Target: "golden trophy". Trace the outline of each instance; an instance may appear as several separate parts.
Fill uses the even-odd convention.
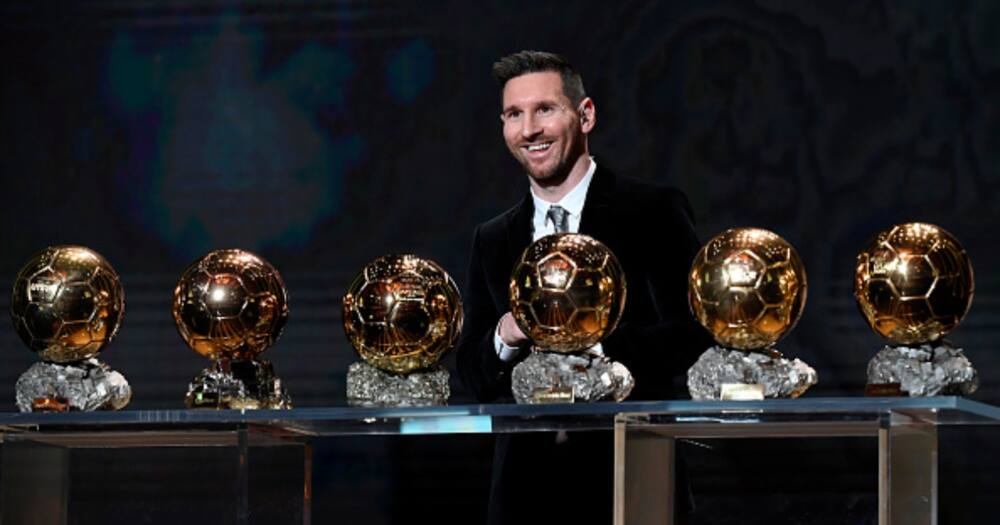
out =
[[[213,364],[196,376],[190,385],[185,400],[188,408],[237,409],[278,409],[291,408],[291,400],[269,361],[259,358],[261,353],[277,341],[288,318],[287,290],[278,271],[266,261],[253,253],[237,249],[224,249],[210,252],[190,265],[181,276],[174,291],[173,316],[182,339],[197,353],[212,360]]]
[[[347,396],[349,404],[359,406],[429,406],[446,404],[450,394],[448,371],[436,363],[456,342],[462,328],[463,312],[458,287],[445,270],[435,262],[412,255],[389,255],[378,257],[364,267],[351,283],[342,301],[344,333],[363,361],[354,363],[349,368],[347,376]]]
[[[977,373],[960,348],[955,347],[942,337],[959,325],[971,306],[974,293],[973,269],[965,251],[956,238],[940,227],[925,223],[904,223],[879,233],[857,257],[854,293],[861,312],[872,329],[890,341],[868,364],[866,393],[870,395],[894,395],[927,396],[942,394],[971,394],[978,386]]]
[[[16,403],[20,411],[117,410],[125,407],[131,399],[131,389],[124,377],[95,358],[117,334],[125,309],[124,292],[118,275],[110,264],[97,252],[83,246],[54,246],[35,254],[20,270],[15,280],[11,298],[10,311],[15,330],[32,351],[45,361],[34,365],[19,378],[16,384]]]
[[[518,403],[593,401],[604,399],[624,400],[634,387],[634,379],[625,366],[609,359],[594,347],[614,330],[623,313],[626,297],[626,282],[622,268],[612,252],[602,243],[586,235],[571,233],[557,233],[540,238],[527,247],[515,267],[510,280],[510,309],[517,324],[532,342],[532,354],[515,366],[511,376],[513,393]]]
[[[804,267],[797,253],[789,243],[774,233],[760,228],[737,228],[724,231],[710,240],[696,255],[689,276],[689,302],[694,316],[711,334],[719,345],[706,350],[688,372],[688,390],[694,400],[785,398],[796,398],[817,382],[816,371],[798,359],[788,360],[774,348],[775,344],[792,329],[800,317],[806,301],[807,283]]]

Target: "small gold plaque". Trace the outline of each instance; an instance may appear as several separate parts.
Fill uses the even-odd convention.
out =
[[[574,403],[574,392],[572,387],[550,387],[535,389],[532,394],[533,402],[541,404],[550,403]]]
[[[71,409],[67,398],[56,396],[48,396],[46,397],[37,397],[32,400],[32,412],[67,412]]]
[[[885,383],[883,384],[866,384],[864,395],[868,397],[896,397],[905,396],[906,394],[901,388],[901,383]]]
[[[721,400],[764,400],[764,386],[761,384],[725,383],[721,385]]]

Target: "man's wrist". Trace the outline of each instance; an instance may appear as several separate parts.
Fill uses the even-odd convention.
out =
[[[518,356],[522,349],[517,346],[512,346],[505,343],[500,334],[503,319],[502,317],[494,332],[494,345],[497,355],[501,361],[508,362],[512,360]]]

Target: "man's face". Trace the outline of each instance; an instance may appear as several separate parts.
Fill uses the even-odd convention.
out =
[[[574,107],[563,91],[561,75],[555,72],[540,72],[527,74],[510,79],[503,88],[502,115],[504,140],[512,154],[522,165],[531,178],[540,184],[561,182],[569,173],[578,158],[586,153],[586,134],[591,127],[587,124],[581,125],[580,111]]]

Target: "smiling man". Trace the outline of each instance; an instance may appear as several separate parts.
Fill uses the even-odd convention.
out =
[[[590,164],[586,135],[594,128],[595,110],[593,101],[585,95],[580,77],[573,72],[543,71],[525,73],[507,80],[503,89],[503,106],[501,115],[504,137],[509,149],[528,174],[532,190],[546,201],[557,202],[570,190],[578,185],[588,171]],[[497,74],[505,76],[519,72],[513,63],[508,71],[502,71]]]
[[[514,264],[531,241],[555,232],[578,232],[597,238],[615,253],[624,270],[628,286],[628,299],[618,328],[594,349],[630,368],[637,382],[630,399],[667,399],[677,396],[687,369],[712,341],[689,314],[687,303],[687,272],[700,245],[693,230],[691,206],[681,192],[665,185],[617,176],[591,157],[587,137],[595,128],[597,115],[594,101],[586,95],[581,77],[563,57],[548,52],[524,51],[501,58],[492,70],[502,89],[501,118],[505,143],[526,174],[530,191],[514,208],[476,227],[464,297],[466,321],[458,347],[458,370],[465,384],[481,402],[511,401],[510,372],[526,356],[531,344],[509,313],[509,280]],[[610,523],[612,506],[612,437],[609,431],[596,433],[500,435],[497,439],[488,523]]]

